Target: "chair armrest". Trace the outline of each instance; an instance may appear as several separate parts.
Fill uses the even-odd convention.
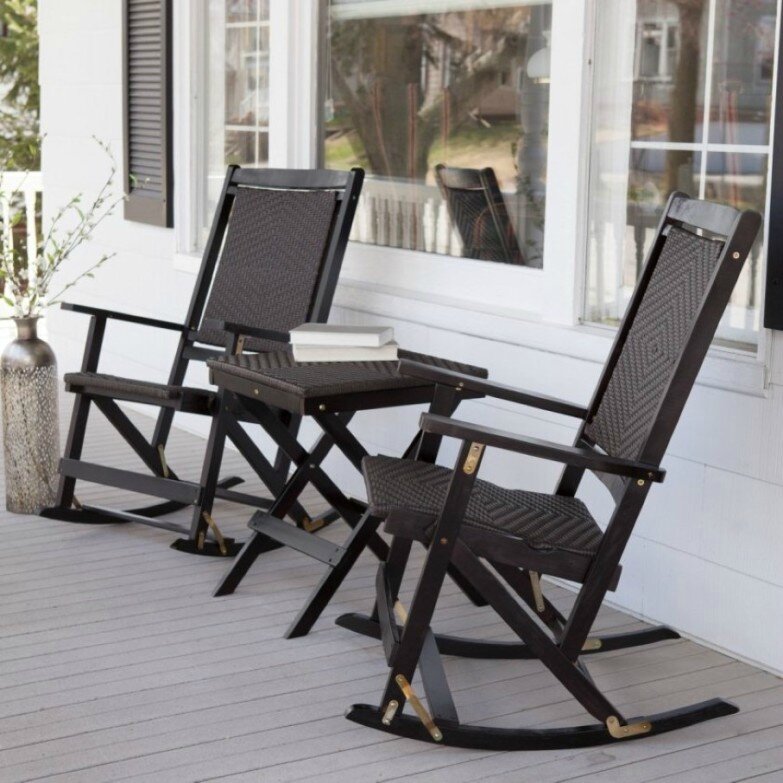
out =
[[[185,325],[163,320],[119,312],[96,307],[72,303],[65,302],[61,304],[61,309],[89,315],[101,318],[117,320],[135,324],[170,330],[182,332],[189,330]]]
[[[409,360],[401,359],[399,367],[400,374],[483,394],[492,397],[584,420],[587,415],[587,408],[563,400],[533,393],[473,376]]]
[[[596,471],[624,476],[631,478],[662,482],[665,476],[665,470],[655,466],[602,454],[587,448],[572,447],[534,438],[523,437],[480,425],[464,422],[435,414],[423,413],[419,424],[423,431],[468,441],[472,441],[486,445]]]
[[[205,319],[202,325],[203,329],[225,332],[231,334],[246,337],[251,337],[273,341],[288,344],[290,341],[290,334],[288,333],[245,325],[218,319]]]

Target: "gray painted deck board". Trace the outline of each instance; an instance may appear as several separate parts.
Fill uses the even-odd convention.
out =
[[[119,780],[157,783],[283,781],[317,780],[321,783],[392,780],[455,783],[478,781],[652,781],[783,781],[783,683],[772,675],[685,639],[589,658],[591,673],[617,705],[631,714],[656,711],[721,694],[742,706],[741,714],[644,741],[588,750],[508,754],[438,748],[373,732],[346,722],[341,714],[352,701],[376,701],[386,672],[381,652],[374,641],[352,636],[332,623],[338,613],[368,609],[375,570],[372,557],[363,557],[311,635],[286,642],[281,635],[320,575],[321,566],[296,553],[283,550],[263,555],[234,596],[214,600],[209,596],[226,562],[192,557],[168,549],[173,534],[137,526],[80,526],[1,512],[0,525],[6,552],[0,581],[0,780],[90,783]],[[463,719],[503,726],[584,723],[588,716],[537,662],[447,660],[447,670]],[[490,611],[474,607],[449,583],[438,610],[438,629],[490,638],[512,638]],[[120,467],[142,467],[97,415],[91,423],[85,458]],[[198,476],[203,440],[176,430],[167,453],[170,462],[184,478]],[[80,500],[116,506],[141,504],[138,496],[105,487],[79,486]],[[244,538],[249,510],[220,502],[214,514],[226,534]],[[621,612],[606,607],[596,625],[604,631],[631,630],[643,624]],[[554,602],[564,610],[573,596],[561,587],[548,586]],[[249,474],[235,454],[228,453],[224,473]],[[324,535],[337,542],[345,537],[345,528],[335,523]],[[314,511],[323,506],[318,496],[308,495],[305,503]],[[151,429],[150,419],[131,414],[144,432]],[[188,513],[174,515],[187,525]]]

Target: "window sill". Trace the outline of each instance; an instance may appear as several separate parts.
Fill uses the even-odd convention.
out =
[[[188,273],[194,275],[198,274],[202,260],[201,255],[178,252],[173,256],[173,268],[178,271]]]

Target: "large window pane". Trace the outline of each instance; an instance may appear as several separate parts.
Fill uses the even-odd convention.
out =
[[[604,0],[598,5],[595,58],[594,115],[589,202],[589,233],[585,320],[615,325],[621,319],[667,198],[673,190],[765,213],[768,187],[770,116],[777,8],[775,0]],[[728,311],[718,331],[718,341],[731,346],[753,348],[758,338],[762,241],[758,240],[736,288]]]
[[[327,53],[330,66],[326,86],[325,161],[332,168],[362,165],[370,174],[356,221],[355,238],[365,242],[540,267],[543,259],[549,93],[550,3],[471,2],[356,1],[330,3]]]
[[[202,109],[203,142],[205,153],[201,168],[196,233],[193,239],[194,248],[202,248],[210,227],[228,163],[256,167],[266,165],[268,156],[269,78],[269,0],[202,0],[206,51]]]

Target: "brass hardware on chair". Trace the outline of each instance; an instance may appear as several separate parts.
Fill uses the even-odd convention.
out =
[[[540,576],[538,572],[533,571],[529,571],[529,575],[536,611],[539,613],[543,613],[546,607],[540,581]]]
[[[638,481],[637,479],[637,485],[641,487],[642,487],[645,485],[645,481],[643,479],[639,479]]]
[[[385,711],[383,715],[382,720],[383,725],[388,726],[390,725],[399,707],[399,702],[396,700],[390,700]]]
[[[159,456],[163,477],[168,478],[170,474],[165,454],[165,447],[161,444],[157,445],[157,449]]]
[[[221,553],[224,556],[228,554],[228,550],[223,536],[216,522],[208,512],[203,511],[202,516],[212,530]],[[201,548],[203,548],[203,541]]]
[[[245,342],[245,335],[240,335],[236,342],[236,346],[233,353],[237,356],[241,355],[243,353]]]
[[[407,611],[403,604],[398,600],[394,604],[394,611],[397,617],[399,622],[403,625],[407,624],[408,615]]]
[[[204,532],[202,531],[198,534],[197,543],[197,548],[199,551],[203,551],[206,537]]]
[[[476,468],[484,449],[484,444],[478,443],[472,443],[470,447],[468,455],[463,466],[463,472],[470,475],[475,472]]]
[[[624,739],[643,734],[649,733],[652,729],[652,724],[648,721],[643,721],[633,724],[621,725],[619,719],[615,716],[610,716],[606,721],[607,730],[614,739]]]
[[[443,735],[434,722],[433,718],[412,688],[407,679],[402,675],[395,675],[395,681],[400,688],[407,701],[409,702],[420,720],[435,741],[438,742],[442,741]]]
[[[732,259],[737,260],[741,259],[740,258],[740,253],[736,251],[735,250],[732,254]]]
[[[309,517],[305,517],[302,522],[302,527],[306,532],[311,533],[316,531],[322,528],[326,525],[326,522],[322,516],[316,519],[310,519]]]
[[[72,499],[72,504],[75,509],[79,511],[83,511],[83,506],[79,499],[74,495]]]
[[[602,645],[602,640],[599,638],[588,638],[584,643],[582,647],[582,651],[593,651],[601,649]]]

